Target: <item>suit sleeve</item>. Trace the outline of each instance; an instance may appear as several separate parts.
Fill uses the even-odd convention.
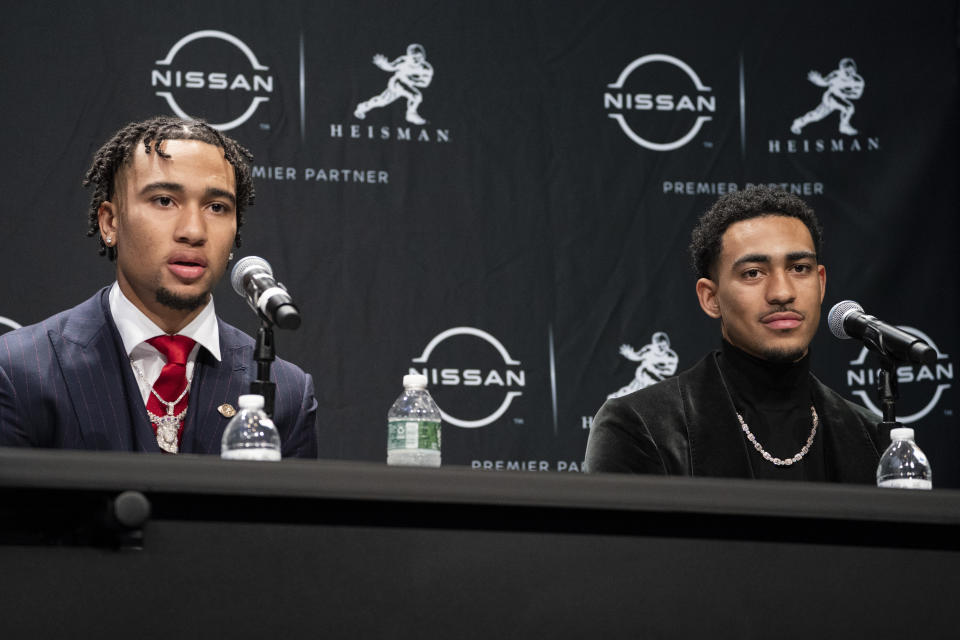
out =
[[[615,398],[606,401],[597,414],[592,424],[587,445],[585,459],[585,470],[590,473],[633,473],[666,475],[666,469],[656,444],[644,422],[641,415],[628,402],[621,398]]]
[[[22,421],[23,414],[16,389],[12,383],[6,369],[0,366],[0,446],[10,447],[14,446],[25,447],[33,446],[29,432],[25,427]]]
[[[282,442],[282,457],[318,458],[318,433],[316,423],[316,412],[318,404],[315,398],[313,381],[311,374],[303,374],[303,383],[300,398],[299,408],[292,428]]]

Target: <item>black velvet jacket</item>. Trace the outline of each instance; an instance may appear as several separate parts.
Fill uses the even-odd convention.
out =
[[[746,478],[754,477],[749,455],[757,456],[741,431],[734,407],[721,381],[716,355],[713,351],[691,368],[675,377],[622,397],[606,401],[595,417],[587,444],[585,467],[588,472],[610,472]],[[881,419],[865,409],[846,400],[811,375],[811,391],[821,424],[817,438],[823,438],[829,481],[873,484],[880,453],[887,446],[888,435],[878,435],[877,424]]]

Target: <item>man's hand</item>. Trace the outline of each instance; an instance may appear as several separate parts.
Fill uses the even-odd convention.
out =
[[[386,71],[391,71],[393,70],[390,65],[388,59],[384,55],[380,54],[376,54],[373,58],[373,63],[380,68]]]

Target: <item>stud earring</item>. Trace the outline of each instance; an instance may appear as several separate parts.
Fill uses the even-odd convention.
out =
[[[228,261],[232,261],[234,259],[234,255],[233,252],[230,252],[228,256]]]
[[[111,245],[113,240],[112,237],[113,236],[107,236],[105,239],[105,244],[109,246]]]

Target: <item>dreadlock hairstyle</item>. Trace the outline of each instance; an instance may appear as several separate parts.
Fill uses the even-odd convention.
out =
[[[87,237],[96,236],[98,240],[98,254],[107,256],[113,262],[116,257],[116,248],[106,246],[99,232],[98,213],[101,203],[114,199],[116,174],[123,165],[130,166],[135,149],[142,144],[143,152],[149,154],[154,152],[161,158],[171,157],[160,148],[163,141],[172,139],[195,140],[211,144],[223,149],[225,158],[234,169],[236,186],[237,228],[235,243],[238,248],[241,244],[240,228],[244,221],[243,210],[254,203],[255,192],[249,164],[253,157],[252,153],[234,140],[224,135],[202,120],[188,120],[167,116],[158,116],[145,121],[129,123],[118,131],[96,153],[83,182],[84,187],[95,185],[89,206]]]

